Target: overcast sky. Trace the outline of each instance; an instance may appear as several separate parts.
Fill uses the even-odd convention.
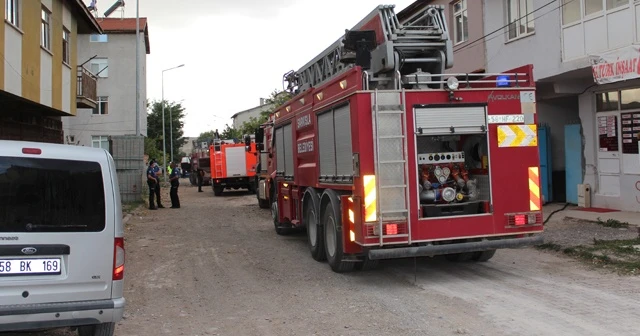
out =
[[[227,123],[231,125],[231,116],[237,112],[257,106],[260,98],[267,98],[274,89],[282,89],[282,75],[291,69],[296,70],[313,58],[355,25],[378,5],[392,3],[378,0],[326,0],[322,1],[300,0],[181,0],[139,0],[140,16],[149,19],[150,47],[151,53],[147,58],[147,96],[149,100],[160,99],[162,90],[161,71],[184,63],[185,67],[165,72],[164,85],[165,99],[171,101],[181,101],[187,112],[185,120],[185,136],[197,136],[202,132],[217,128],[222,131]],[[136,17],[136,0],[126,0],[125,17]],[[116,0],[98,0],[97,5],[100,17]],[[395,0],[396,14],[415,0]],[[121,12],[117,11],[109,17],[120,17]],[[92,1],[84,0],[87,5]]]

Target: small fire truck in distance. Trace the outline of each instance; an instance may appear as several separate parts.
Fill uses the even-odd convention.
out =
[[[340,272],[373,267],[381,259],[444,255],[451,260],[487,261],[497,250],[541,244],[543,228],[540,195],[539,162],[536,131],[535,88],[531,64],[498,74],[444,74],[452,65],[452,48],[442,6],[411,7],[396,15],[392,5],[380,5],[331,46],[299,70],[285,74],[284,79],[294,97],[278,109],[267,127],[274,133],[265,147],[268,151],[268,177],[265,183],[276,233],[285,234],[292,229],[306,228],[310,254],[318,261],[327,260],[333,271]]]
[[[192,186],[198,186],[197,177],[200,172],[204,172],[203,181],[203,185],[209,185],[210,183],[211,172],[210,168],[209,145],[207,141],[199,142],[193,141],[193,148],[191,154],[191,159],[189,179]]]
[[[225,189],[233,189],[246,188],[251,192],[255,192],[255,178],[258,158],[258,154],[255,141],[251,141],[251,136],[245,136],[244,143],[240,142],[236,143],[232,140],[223,140],[218,138],[214,139],[210,147],[211,184],[215,196],[220,196]]]

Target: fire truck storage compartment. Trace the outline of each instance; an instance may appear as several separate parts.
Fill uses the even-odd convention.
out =
[[[247,175],[246,162],[246,151],[244,146],[242,147],[229,147],[225,148],[226,162],[226,169],[228,177],[237,176],[243,176]]]
[[[275,129],[275,139],[276,155],[277,159],[276,164],[276,172],[278,176],[282,176],[286,179],[293,179],[294,171],[292,145],[292,132],[291,123]]]
[[[491,190],[490,191],[488,138],[485,106],[454,106],[416,106],[415,111],[418,185],[419,200],[422,218],[483,214],[490,212]]]
[[[326,111],[321,112],[317,115],[318,121],[318,150],[320,154],[319,166],[320,170],[319,180],[322,182],[345,183],[351,182],[353,177],[353,160],[351,132],[350,104],[344,104],[332,108]]]

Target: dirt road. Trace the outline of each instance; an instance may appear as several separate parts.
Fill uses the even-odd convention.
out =
[[[183,208],[179,209],[162,209],[132,218],[127,227],[126,297],[128,301],[125,320],[117,327],[117,335],[137,336],[166,335],[529,335],[630,335],[638,333],[637,310],[640,305],[640,279],[592,270],[576,261],[534,249],[500,251],[487,263],[451,263],[439,258],[429,259],[384,261],[377,270],[347,274],[334,274],[326,263],[315,262],[308,253],[304,234],[284,237],[275,235],[268,211],[257,208],[255,197],[244,192],[214,198],[210,187],[202,193],[184,183],[180,191]]]

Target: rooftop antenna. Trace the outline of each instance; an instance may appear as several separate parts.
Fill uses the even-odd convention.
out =
[[[121,12],[121,16],[124,17],[124,8],[125,4],[124,0],[117,0],[111,7],[104,12],[104,17],[108,17],[115,11],[119,8],[122,7]]]

